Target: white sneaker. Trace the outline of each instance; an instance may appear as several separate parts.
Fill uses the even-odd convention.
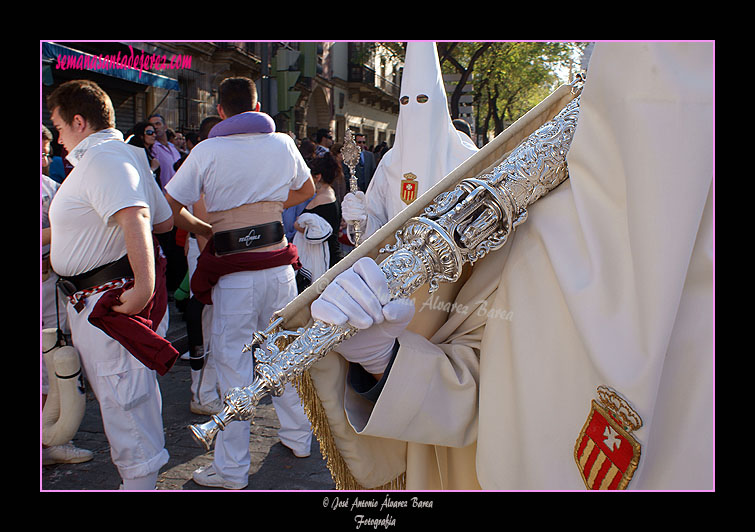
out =
[[[195,414],[204,415],[210,415],[217,414],[223,410],[223,403],[218,399],[205,404],[201,404],[193,400],[191,401],[190,406],[190,411]]]
[[[211,487],[218,487],[226,489],[239,490],[246,488],[248,484],[247,482],[242,483],[238,483],[227,480],[220,476],[220,474],[215,471],[213,464],[205,468],[201,468],[195,471],[192,476],[194,482],[202,486]]]
[[[282,445],[287,448],[293,453],[295,457],[300,458],[306,458],[310,456],[310,451],[301,452],[296,450],[282,442],[281,443]]]
[[[43,448],[42,452],[43,456],[43,465],[50,465],[60,463],[81,463],[89,461],[93,459],[93,453],[88,450],[79,448],[70,443],[61,445]]]

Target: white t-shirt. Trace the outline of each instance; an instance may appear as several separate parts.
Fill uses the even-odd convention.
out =
[[[95,133],[85,139],[73,150],[79,157],[68,157],[75,167],[61,185],[51,203],[49,213],[51,229],[51,263],[55,272],[63,276],[77,275],[119,259],[127,253],[123,232],[111,216],[124,208],[138,206],[149,207],[153,225],[167,220],[172,214],[170,207],[153,176],[143,149],[124,143],[118,130],[109,129]]]
[[[286,201],[290,190],[299,190],[312,174],[291,137],[282,133],[246,133],[207,139],[195,146],[172,179],[166,186],[167,193],[184,206],[194,205],[204,193],[207,212],[218,212],[261,201]]]

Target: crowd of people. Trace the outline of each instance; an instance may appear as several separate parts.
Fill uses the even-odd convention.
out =
[[[121,473],[124,489],[149,488],[166,456],[159,418],[159,388],[152,372],[145,376],[134,369],[168,370],[178,355],[152,337],[148,348],[160,351],[161,360],[136,360],[114,332],[82,318],[112,286],[83,287],[79,281],[93,271],[110,270],[113,257],[129,251],[129,226],[113,225],[96,203],[92,208],[100,217],[90,223],[108,235],[97,250],[88,241],[92,226],[75,226],[78,236],[49,252],[55,228],[46,215],[59,188],[67,179],[76,182],[64,188],[80,204],[93,205],[81,182],[95,178],[76,167],[84,151],[113,165],[126,158],[132,181],[131,204],[113,196],[103,185],[97,200],[104,205],[125,204],[124,212],[146,207],[154,229],[148,237],[144,226],[135,230],[144,260],[155,262],[143,277],[154,290],[147,309],[154,307],[159,289],[172,298],[183,313],[189,347],[180,357],[191,362],[191,412],[208,416],[222,411],[224,390],[251,383],[250,358],[238,356],[250,331],[265,329],[272,313],[282,307],[355,248],[349,225],[368,216],[364,199],[381,160],[391,153],[386,141],[370,147],[365,134],[358,132],[352,137],[361,152],[353,170],[358,189],[357,196],[350,192],[351,170],[343,160],[343,142],[337,142],[330,129],[318,129],[312,138],[297,139],[291,132],[265,136],[276,131],[271,119],[260,112],[254,84],[245,78],[232,78],[221,85],[218,114],[205,117],[196,134],[176,132],[155,112],[122,135],[115,127],[108,95],[93,83],[81,81],[64,84],[48,100],[55,132],[43,127],[44,153],[59,154],[57,164],[44,164],[44,213],[45,307],[57,300],[59,308],[45,312],[42,326],[64,332],[64,341],[80,348],[84,376],[96,371],[102,357],[92,353],[68,326],[68,311],[80,325],[79,337],[113,353],[113,365],[124,380],[144,381],[145,399],[130,433],[149,443],[145,456],[131,456],[127,450],[134,442],[123,422],[135,418],[108,387],[92,385],[100,404],[115,463]],[[196,472],[194,480],[201,485],[234,489],[245,487],[248,468],[248,423],[237,423],[219,435],[212,467]],[[312,432],[295,391],[289,384],[285,393],[272,399],[281,424],[280,439],[297,457],[309,456]],[[436,180],[476,150],[470,137],[468,125],[458,120],[450,132],[454,155],[434,171]],[[92,458],[91,453],[70,443],[43,449],[44,464],[81,462]],[[238,239],[238,232],[260,231],[261,245],[239,250],[228,238]],[[164,337],[169,315],[158,310],[148,328]],[[124,276],[120,281],[111,314],[133,288]],[[54,298],[62,280],[76,285],[62,297]],[[65,308],[71,294],[86,311]],[[129,146],[104,155],[114,139]],[[250,256],[264,265],[239,264],[239,257]],[[87,267],[69,257],[77,253],[85,256]],[[152,255],[144,252],[148,238],[155,244]],[[71,212],[53,208],[59,220]],[[381,191],[374,192],[373,201],[381,202]],[[111,240],[124,240],[111,251]],[[45,369],[43,392],[47,390],[47,373]],[[434,94],[424,87],[419,92]]]
[[[133,445],[124,423],[133,416],[128,403],[118,405],[118,394],[101,384],[92,386],[100,403],[107,434],[126,489],[149,488],[166,457],[159,418],[159,391],[156,381],[134,371],[133,359],[106,327],[90,328],[92,320],[83,320],[109,286],[85,287],[79,282],[91,272],[112,267],[108,259],[125,251],[132,257],[128,241],[115,246],[104,236],[95,250],[87,235],[113,225],[98,205],[90,209],[100,218],[74,228],[78,235],[61,244],[55,229],[72,217],[72,209],[91,202],[88,180],[95,180],[93,170],[82,172],[79,161],[105,160],[116,175],[130,172],[131,202],[115,197],[115,192],[100,185],[96,201],[111,210],[114,203],[127,205],[121,211],[138,210],[152,223],[152,231],[122,227],[108,238],[123,239],[132,232],[140,235],[142,252],[148,239],[154,243],[153,254],[145,254],[145,262],[154,261],[148,283],[156,296],[161,288],[169,299],[183,290],[187,292],[179,307],[186,326],[189,350],[179,356],[191,362],[191,412],[208,416],[222,410],[222,393],[232,386],[249,384],[251,371],[240,358],[215,353],[241,353],[226,329],[232,321],[238,339],[266,326],[271,314],[292,299],[352,249],[341,213],[341,203],[348,190],[349,171],[330,130],[319,130],[315,138],[298,140],[292,133],[267,135],[277,140],[251,157],[255,162],[270,157],[277,163],[250,176],[240,161],[241,148],[216,125],[257,111],[254,84],[236,77],[224,84],[225,101],[217,108],[221,113],[204,118],[196,134],[175,132],[157,112],[141,121],[123,135],[114,127],[110,97],[95,84],[84,80],[64,84],[47,99],[53,118],[53,131],[42,125],[43,284],[43,329],[57,329],[60,338],[56,345],[71,344],[79,349],[86,381],[96,380],[101,359],[91,353],[95,344],[112,351],[116,375],[142,385],[151,405],[133,425],[138,438],[149,442],[150,456],[133,457],[128,449]],[[211,297],[194,293],[192,281],[208,241],[213,248],[226,244],[216,236],[243,229],[273,226],[280,223],[280,234],[261,236],[269,244],[248,252],[267,261],[269,254],[294,244],[298,250],[296,274],[290,264],[224,274],[210,289]],[[196,480],[206,485],[238,488],[246,485],[248,426],[229,429],[219,440],[215,455],[222,477],[213,470],[198,472]],[[309,456],[312,432],[294,389],[290,388],[274,401],[281,424],[280,439],[298,457]],[[69,443],[43,447],[43,465],[91,461],[92,452]],[[355,171],[360,189],[366,191],[385,145],[379,145],[375,153],[367,149],[364,134],[355,137],[363,153]],[[223,198],[224,190],[205,173],[234,172],[256,181],[246,199],[239,200],[238,190]],[[236,163],[218,170],[202,153],[228,148]],[[88,311],[73,310],[79,333],[71,328],[66,307],[73,291]],[[274,198],[268,193],[283,168],[289,168],[297,186],[282,181]],[[149,327],[163,338],[168,328],[168,312],[161,313]],[[52,202],[65,182],[66,208],[51,209]],[[227,312],[236,315],[248,304],[246,325],[222,315]],[[110,313],[124,300],[129,288],[125,276],[119,281],[121,293]],[[189,201],[183,198],[202,179],[201,194]],[[43,408],[48,388],[48,373],[43,359]],[[193,231],[194,226],[183,224],[184,214],[203,226]],[[239,283],[249,288],[247,302],[240,298]],[[63,281],[72,281],[76,287],[66,293],[60,288]],[[175,360],[175,355],[160,366],[165,372]],[[247,132],[271,133],[273,129],[256,130],[254,123]],[[272,293],[268,287],[280,285],[285,288]],[[262,282],[261,271],[273,276]],[[291,188],[300,195],[288,198]],[[78,129],[71,132],[74,115]],[[91,157],[76,156],[88,150]],[[239,250],[229,250],[232,259]],[[111,140],[119,143],[114,152]],[[227,282],[233,287],[222,291]]]

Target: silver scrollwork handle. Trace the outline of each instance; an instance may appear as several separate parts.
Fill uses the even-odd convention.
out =
[[[350,173],[349,180],[351,194],[359,191],[358,183],[355,171],[356,166],[358,165],[361,152],[361,148],[356,143],[351,130],[347,128],[344,140],[344,144],[341,151],[344,162],[349,169]],[[354,221],[348,225],[347,230],[353,237],[353,241],[356,247],[361,243],[363,232],[361,221]]]

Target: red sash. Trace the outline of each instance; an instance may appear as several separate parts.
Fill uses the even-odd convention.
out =
[[[154,239],[156,263],[155,270],[155,290],[151,299],[140,313],[130,316],[112,310],[113,305],[118,305],[118,298],[126,290],[133,286],[134,280],[129,281],[120,288],[109,290],[102,295],[91,312],[88,319],[91,324],[100,329],[118,342],[147,367],[163,375],[169,370],[180,355],[168,340],[155,332],[163,318],[167,309],[167,291],[165,281],[166,259],[162,254],[157,240]]]
[[[204,304],[212,304],[211,292],[213,287],[221,276],[242,271],[260,270],[285,265],[292,265],[296,271],[301,268],[297,249],[295,245],[291,244],[279,250],[260,252],[246,252],[227,255],[219,257],[215,255],[214,240],[210,238],[198,258],[196,269],[191,279],[191,289],[195,297]]]

